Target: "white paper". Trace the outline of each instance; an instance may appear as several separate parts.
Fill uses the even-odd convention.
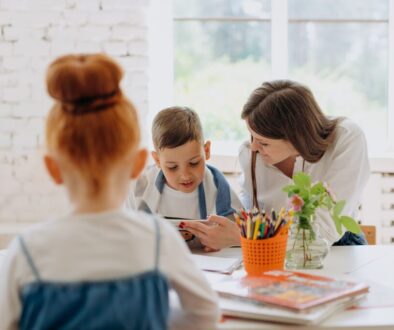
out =
[[[199,269],[206,271],[220,272],[221,273],[229,274],[231,273],[240,266],[242,262],[242,258],[234,258],[218,257],[202,255],[193,254],[192,257]]]

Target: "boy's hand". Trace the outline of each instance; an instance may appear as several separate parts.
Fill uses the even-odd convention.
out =
[[[211,252],[217,252],[221,250],[219,249],[213,249],[209,247],[205,246],[203,248],[204,252],[208,252],[206,253]]]
[[[206,248],[209,252],[213,252],[210,250],[217,250],[223,248],[230,247],[236,245],[240,245],[240,232],[238,228],[235,223],[224,217],[220,216],[213,215],[208,217],[208,220],[203,222],[189,222],[185,221],[184,229],[186,229],[199,238],[201,242]]]

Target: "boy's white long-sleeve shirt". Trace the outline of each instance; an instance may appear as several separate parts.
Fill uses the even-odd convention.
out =
[[[135,211],[116,210],[97,214],[71,215],[47,222],[33,227],[22,234],[42,279],[52,281],[74,282],[124,278],[148,271],[154,268],[156,242],[154,221],[149,215]],[[170,311],[170,329],[215,329],[219,314],[216,295],[210,287],[202,273],[193,262],[187,247],[176,230],[169,224],[160,219],[161,241],[160,245],[159,268],[169,281],[171,286],[178,295],[182,308]],[[0,330],[18,329],[18,321],[21,311],[20,290],[26,284],[36,280],[21,249],[19,242],[14,239],[9,248],[4,261],[0,266]]]
[[[356,216],[363,190],[368,180],[370,172],[366,141],[363,131],[354,123],[348,119],[344,119],[338,124],[335,141],[327,150],[321,159],[315,163],[304,161],[302,157],[297,157],[293,173],[303,171],[311,176],[312,182],[317,181],[326,182],[339,200],[346,200],[346,205],[342,212],[344,215]],[[287,194],[281,189],[293,181],[275,167],[264,163],[259,155],[256,160],[256,177],[258,201],[267,210],[273,209],[278,210],[287,205]],[[241,194],[241,200],[246,207],[250,208],[252,203],[251,157],[250,144],[245,142],[240,148],[239,159],[242,170],[241,183],[243,190]],[[334,223],[327,211],[318,209],[317,214],[318,221],[316,223],[322,235],[331,244],[337,241],[340,237],[336,230]]]
[[[155,184],[158,175],[161,170],[155,166],[151,166],[147,168],[137,180],[132,182],[129,194],[125,204],[126,208],[135,209],[141,209],[141,205],[146,205],[150,212],[160,214],[160,208],[163,196],[158,190]],[[214,180],[214,178],[210,170],[206,167],[203,180],[204,190],[206,197],[206,206],[208,215],[217,214],[216,207],[216,200],[218,192]],[[187,218],[200,219],[199,211],[194,214],[191,214],[191,209],[195,209],[198,210],[198,205],[196,208],[191,202],[178,202],[182,199],[171,199],[171,196],[167,196],[166,201],[174,201],[170,208],[175,208],[177,211],[173,214],[161,214],[177,217],[181,217],[186,216]],[[234,210],[237,210],[243,206],[237,195],[230,186],[230,191],[231,205]],[[178,192],[179,194],[190,195],[190,193],[186,193]],[[196,198],[196,204],[198,201]]]

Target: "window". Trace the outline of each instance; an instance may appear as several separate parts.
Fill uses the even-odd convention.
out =
[[[393,11],[388,4],[388,0],[225,0],[173,0],[174,24],[174,96],[176,104],[191,106],[200,114],[206,137],[214,140],[213,146],[220,145],[216,141],[240,141],[248,138],[246,127],[240,119],[241,109],[251,91],[265,80],[280,78],[292,79],[305,84],[311,88],[324,112],[330,115],[343,115],[351,118],[361,126],[366,134],[371,154],[386,151],[394,131],[393,109],[390,109],[389,81],[393,79],[389,73],[389,52],[390,46],[389,21]],[[232,142],[230,152],[236,153],[237,146]]]
[[[368,143],[371,150],[383,152],[386,145],[382,142],[387,140],[388,82],[388,1],[365,0],[361,1],[345,0],[288,0],[289,29],[289,77],[303,82],[311,88],[323,110],[326,114],[350,117],[362,127],[367,136]]]
[[[174,58],[175,80],[174,86],[175,103],[181,105],[187,105],[195,109],[199,114],[203,124],[205,136],[215,141],[213,148],[218,147],[218,141],[241,141],[247,138],[247,131],[240,117],[242,107],[251,90],[257,86],[263,78],[269,79],[271,60],[270,1],[226,1],[196,0],[190,1],[174,0],[175,19],[174,26]],[[236,152],[238,146],[231,142],[232,152]]]

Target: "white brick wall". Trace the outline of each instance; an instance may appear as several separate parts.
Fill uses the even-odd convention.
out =
[[[147,15],[149,2],[145,0],[0,0],[0,222],[34,222],[65,213],[68,207],[68,201],[62,188],[54,185],[45,172],[42,161],[43,149],[44,118],[51,104],[45,89],[45,69],[52,60],[59,55],[70,52],[105,52],[116,57],[125,69],[125,78],[122,85],[126,93],[139,109],[141,121],[145,120],[148,109],[148,28]]]

